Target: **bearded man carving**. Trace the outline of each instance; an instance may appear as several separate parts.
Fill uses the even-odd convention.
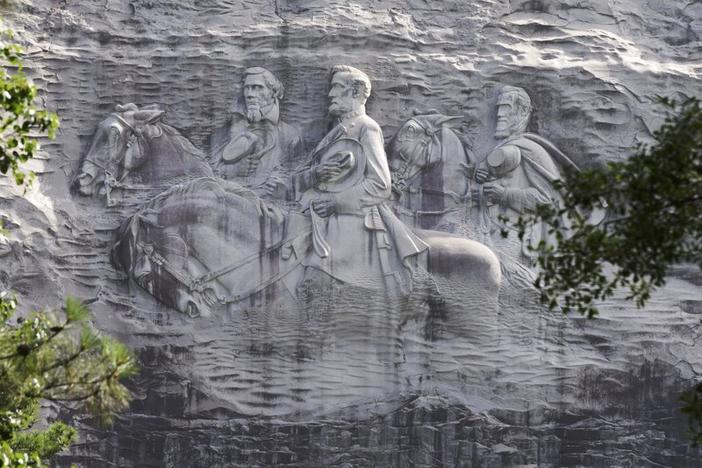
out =
[[[262,197],[282,197],[286,192],[286,169],[288,161],[294,161],[303,151],[302,139],[298,130],[280,119],[280,102],[284,95],[284,86],[276,76],[265,68],[254,67],[245,70],[242,82],[243,111],[234,113],[225,127],[214,133],[210,139],[211,158],[220,175],[226,179],[233,180],[253,190]]]

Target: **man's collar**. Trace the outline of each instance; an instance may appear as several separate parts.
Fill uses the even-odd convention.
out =
[[[513,133],[512,133],[506,137],[499,138],[495,137],[495,139],[497,142],[497,146],[501,146],[512,141],[522,138],[525,134],[527,132],[515,132]]]
[[[262,120],[267,120],[276,125],[279,123],[280,117],[279,104],[274,102],[271,106],[271,109],[264,115]]]
[[[346,113],[338,117],[337,120],[338,123],[342,123],[347,122],[347,121],[362,115],[365,115],[366,113],[365,105],[362,105],[357,109]]]

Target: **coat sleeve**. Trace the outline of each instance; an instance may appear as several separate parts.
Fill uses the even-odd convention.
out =
[[[299,168],[291,177],[291,183],[292,187],[290,187],[293,193],[292,199],[296,199],[299,198],[301,194],[313,187],[315,183],[315,178],[313,172],[313,168],[311,164],[306,164],[303,168]]]
[[[363,180],[357,185],[335,195],[336,207],[337,212],[343,214],[361,214],[364,208],[380,204],[388,199],[391,193],[391,180],[381,129],[375,125],[366,125],[361,131],[359,140],[366,157],[366,163]]]

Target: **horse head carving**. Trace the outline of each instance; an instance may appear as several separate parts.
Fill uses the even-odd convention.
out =
[[[410,216],[417,227],[428,228],[436,227],[439,218],[449,210],[464,203],[469,195],[468,184],[468,169],[472,163],[460,140],[450,125],[463,118],[460,116],[449,116],[434,112],[416,115],[404,123],[389,144],[388,153],[389,164],[392,175],[394,197]]]
[[[114,188],[123,186],[127,181],[149,185],[160,185],[173,179],[194,177],[211,176],[212,171],[205,161],[202,153],[198,150],[176,130],[161,121],[165,113],[155,105],[144,106],[140,109],[133,102],[123,105],[117,105],[115,111],[99,123],[88,152],[82,163],[74,184],[79,194],[89,196],[105,196],[109,198],[110,191]]]

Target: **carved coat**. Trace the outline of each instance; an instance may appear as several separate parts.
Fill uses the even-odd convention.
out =
[[[491,171],[498,171],[497,180],[491,183],[501,185],[506,189],[500,204],[489,206],[483,201],[478,201],[482,204],[481,223],[486,230],[495,231],[502,227],[497,218],[501,215],[514,220],[520,215],[533,210],[540,204],[557,204],[561,198],[553,186],[554,181],[561,178],[561,167],[578,170],[574,163],[547,140],[535,134],[525,133],[506,138],[487,157],[488,163],[492,156],[499,155],[498,160],[505,161],[502,168],[490,168]],[[524,236],[521,253],[528,257],[534,255],[528,250],[527,245],[536,245],[542,240],[549,241],[545,226],[540,224],[535,226]],[[509,168],[510,163],[514,166]]]
[[[295,254],[304,266],[316,268],[344,282],[366,287],[406,291],[411,287],[411,274],[418,255],[427,250],[428,246],[397,218],[386,204],[391,195],[391,178],[384,147],[382,132],[378,124],[361,109],[348,115],[335,126],[318,145],[307,168],[293,176],[293,182],[298,198],[309,215],[306,219],[312,224],[312,234],[294,243]],[[324,183],[315,182],[312,169],[323,157],[345,145],[353,154],[346,169],[347,177]],[[312,201],[321,198],[334,198],[336,202],[336,213],[326,218],[321,218],[308,206]]]
[[[216,168],[222,177],[235,181],[246,187],[254,189],[263,185],[270,179],[275,180],[281,187],[285,185],[288,162],[296,160],[303,151],[302,139],[298,130],[280,119],[278,107],[274,106],[259,122],[249,122],[244,114],[238,113],[233,114],[227,127],[219,130],[212,135],[210,143],[212,150],[211,156]],[[281,188],[280,193],[285,193],[285,188]]]

